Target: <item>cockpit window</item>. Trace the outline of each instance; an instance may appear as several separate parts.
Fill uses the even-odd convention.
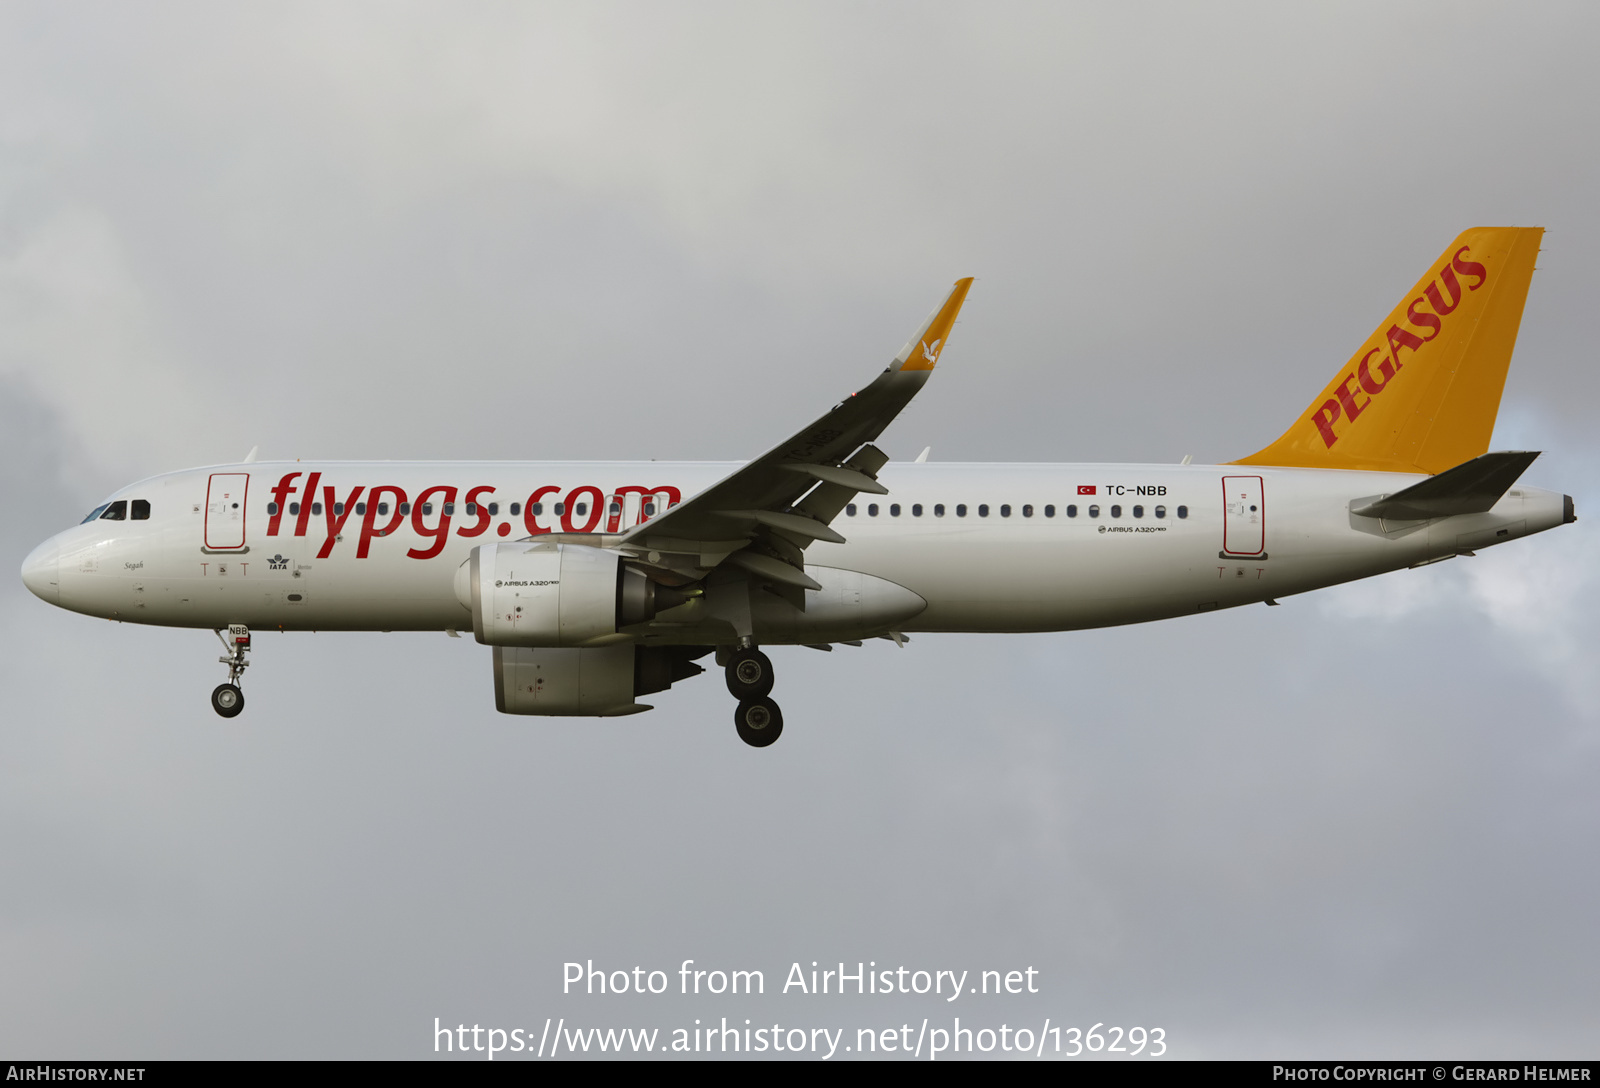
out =
[[[146,500],[131,500],[131,520],[148,520],[150,516],[150,503]]]
[[[107,506],[104,512],[99,516],[103,520],[125,520],[127,515],[127,500],[117,500]]]
[[[100,517],[110,504],[103,504],[93,509],[79,524],[85,524]]]

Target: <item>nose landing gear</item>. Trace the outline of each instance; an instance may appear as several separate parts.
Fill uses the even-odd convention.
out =
[[[748,642],[727,656],[725,663],[727,688],[739,701],[735,716],[736,731],[743,741],[754,747],[765,747],[778,740],[783,728],[782,714],[776,703],[768,697],[774,683],[774,674],[770,658]]]
[[[217,660],[229,666],[229,681],[215,688],[211,696],[212,707],[218,715],[228,719],[237,716],[244,708],[244,698],[238,682],[249,662],[245,657],[250,648],[251,638],[248,628],[242,624],[230,624],[226,638],[219,629],[214,631],[228,653]]]

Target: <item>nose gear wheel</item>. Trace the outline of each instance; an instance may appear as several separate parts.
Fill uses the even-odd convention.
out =
[[[235,717],[242,711],[244,704],[244,697],[239,687],[231,683],[225,683],[215,688],[211,696],[212,707],[218,715],[227,718]]]

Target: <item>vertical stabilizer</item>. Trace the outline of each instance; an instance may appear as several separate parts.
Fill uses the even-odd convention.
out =
[[[1269,447],[1233,463],[1437,474],[1487,452],[1543,229],[1478,227],[1463,231],[1290,428]]]

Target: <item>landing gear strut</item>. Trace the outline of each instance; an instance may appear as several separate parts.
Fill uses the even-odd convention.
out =
[[[770,658],[748,642],[726,658],[726,681],[728,689],[739,701],[735,716],[736,729],[741,739],[751,746],[766,747],[776,741],[781,734],[783,726],[781,710],[768,696],[774,684],[774,674]]]
[[[229,666],[229,681],[215,688],[211,697],[212,707],[218,715],[227,718],[235,717],[243,710],[244,698],[238,682],[249,663],[246,656],[250,648],[251,638],[248,628],[242,624],[230,624],[226,638],[219,629],[215,632],[228,652],[217,660]]]

